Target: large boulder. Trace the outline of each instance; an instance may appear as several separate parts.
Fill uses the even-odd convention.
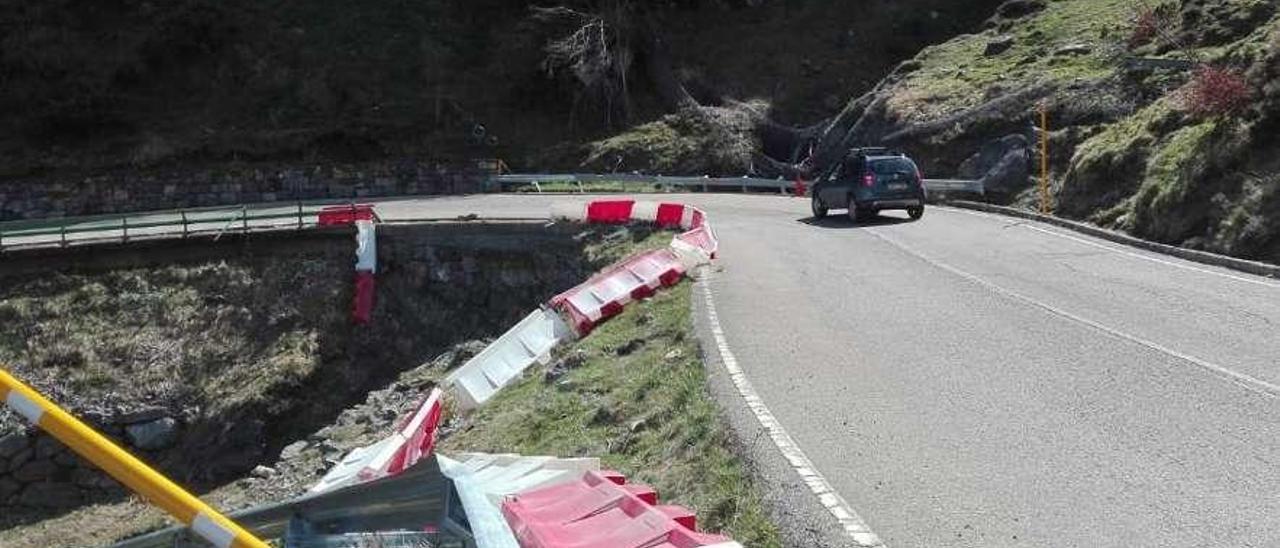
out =
[[[134,447],[145,450],[155,450],[162,449],[172,446],[177,436],[177,423],[172,417],[164,417],[154,420],[130,425],[126,427],[126,434],[130,442]]]
[[[1030,175],[1030,167],[1031,155],[1028,150],[1030,140],[1023,134],[1012,134],[985,143],[977,152],[961,163],[957,173],[960,178],[966,179],[983,180],[986,191],[993,194],[1009,195],[1017,192],[1026,186]]]

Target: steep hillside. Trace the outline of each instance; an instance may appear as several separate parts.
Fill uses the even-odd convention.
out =
[[[976,27],[997,2],[992,0],[958,3],[943,0],[760,2],[700,0],[654,3],[619,0],[568,0],[550,4],[518,0],[333,2],[329,0],[181,0],[172,2],[0,0],[0,75],[0,108],[11,115],[0,118],[0,177],[78,174],[103,170],[246,161],[310,162],[412,158],[447,161],[497,156],[520,168],[575,168],[587,154],[581,145],[671,113],[656,95],[650,73],[641,69],[648,53],[614,27],[644,22],[645,34],[670,44],[669,68],[700,99],[711,105],[730,100],[759,100],[769,114],[784,122],[816,121],[833,113],[848,94],[868,90],[889,68],[926,45]],[[602,30],[626,75],[620,105],[603,105],[580,84],[586,73],[549,64],[548,46],[594,16],[613,10],[621,14]],[[571,24],[538,16],[532,7],[558,4]]]
[[[1049,153],[1055,212],[1160,241],[1259,259],[1280,260],[1280,144],[1275,137],[1280,114],[1280,24],[1275,3],[1256,0],[1186,0],[1159,4],[1118,0],[1011,0],[981,33],[963,36],[929,48],[901,66],[874,93],[850,105],[862,109],[857,136],[861,142],[881,142],[903,147],[922,159],[926,172],[985,179],[995,199],[1025,205],[1035,200],[1032,166],[1037,165],[1036,105],[1046,104],[1051,128]]]

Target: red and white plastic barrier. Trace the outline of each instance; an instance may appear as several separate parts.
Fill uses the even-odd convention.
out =
[[[508,497],[502,504],[502,511],[522,548],[621,548],[638,547],[687,548],[713,546],[721,548],[742,548],[739,544],[724,536],[697,532],[695,513],[682,507],[657,505],[657,493],[646,485],[626,484],[625,477],[618,473],[589,471],[582,474],[579,481],[552,486]]]
[[[555,309],[566,315],[572,327],[579,336],[587,335],[596,325],[621,312],[624,306],[632,301],[651,297],[659,287],[668,287],[678,283],[686,270],[676,253],[670,250],[653,250],[634,255],[608,268],[582,284],[552,298],[549,304]]]
[[[535,311],[484,350],[448,376],[444,383],[453,388],[462,409],[473,408],[484,403],[536,361],[545,361],[551,350],[562,341],[589,334],[600,323],[621,312],[626,303],[652,296],[659,288],[674,285],[689,271],[714,259],[718,250],[718,242],[705,214],[698,209],[681,204],[612,200],[554,207],[553,217],[601,223],[649,222],[665,228],[681,228],[687,230],[672,240],[670,249],[640,252],[605,269],[585,282],[552,298],[547,310]]]
[[[384,477],[395,476],[432,454],[436,440],[438,426],[443,410],[442,393],[438,388],[433,390],[414,412],[404,417],[392,435],[374,444],[353,450],[310,489],[310,493],[323,493],[350,485],[363,483]]]
[[[351,205],[323,207],[317,214],[317,225],[322,226],[336,226],[349,225],[361,220],[368,221],[377,220],[373,204],[351,204]]]
[[[354,293],[352,305],[352,318],[355,324],[366,324],[370,321],[374,303],[376,263],[376,221],[378,217],[371,204],[353,204],[348,206],[331,206],[322,208],[317,215],[317,225],[322,226],[337,226],[354,225],[356,229],[356,255]]]

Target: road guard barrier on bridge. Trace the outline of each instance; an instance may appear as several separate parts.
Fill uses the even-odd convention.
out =
[[[564,314],[577,334],[582,337],[591,332],[597,324],[620,313],[625,305],[633,301],[650,297],[661,287],[668,287],[679,282],[686,269],[675,252],[668,250],[653,250],[634,255],[606,269],[584,283],[550,299],[550,305]]]
[[[327,492],[343,487],[397,475],[432,454],[443,409],[442,392],[438,389],[434,389],[414,412],[404,417],[392,435],[372,445],[353,450],[308,491],[314,494]]]
[[[478,354],[446,377],[445,384],[454,388],[460,407],[467,409],[476,407],[487,401],[501,388],[516,378],[527,368],[535,362],[545,362],[549,359],[551,350],[562,341],[573,338],[573,334],[560,316],[550,309],[541,309],[531,313]]]
[[[472,454],[458,454],[453,458],[441,455],[437,456],[442,473],[452,480],[460,508],[456,508],[452,498],[443,524],[444,530],[460,534],[469,534],[479,548],[520,548],[500,509],[501,502],[507,496],[545,487],[575,481],[584,471],[599,470],[599,460],[594,458],[577,458],[529,457],[517,455]]]
[[[587,471],[574,482],[551,486],[510,496],[502,504],[501,509],[522,548],[606,548],[655,547],[686,548],[709,546],[721,548],[742,547],[725,536],[697,532],[694,513],[682,507],[657,505],[657,493],[648,486],[627,484],[624,477],[615,473]]]
[[[217,548],[267,548],[267,544],[148,466],[5,371],[0,368],[0,397],[9,407],[133,491],[187,525],[199,536]],[[68,531],[68,535],[75,535],[75,531]]]
[[[317,225],[324,227],[354,225],[356,229],[356,252],[354,292],[352,306],[352,318],[354,323],[363,325],[370,322],[373,308],[375,294],[376,254],[376,227],[375,222],[378,218],[373,205],[367,204],[352,204],[345,206],[331,206],[323,208],[317,213]]]

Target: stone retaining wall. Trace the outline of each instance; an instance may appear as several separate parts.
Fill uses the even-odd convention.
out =
[[[106,474],[75,454],[51,436],[33,429],[0,436],[0,507],[19,508],[64,508],[123,494],[123,488]],[[160,409],[145,409],[140,411],[108,415],[96,414],[84,417],[88,422],[102,433],[114,439],[145,460],[175,443],[181,423]]]
[[[280,201],[359,198],[400,195],[456,194],[478,192],[485,178],[484,174],[476,170],[456,169],[415,162],[402,162],[397,164],[300,166],[244,166],[228,168],[139,172],[131,171],[82,177],[60,177],[54,180],[24,179],[0,181],[0,221],[77,216]]]

